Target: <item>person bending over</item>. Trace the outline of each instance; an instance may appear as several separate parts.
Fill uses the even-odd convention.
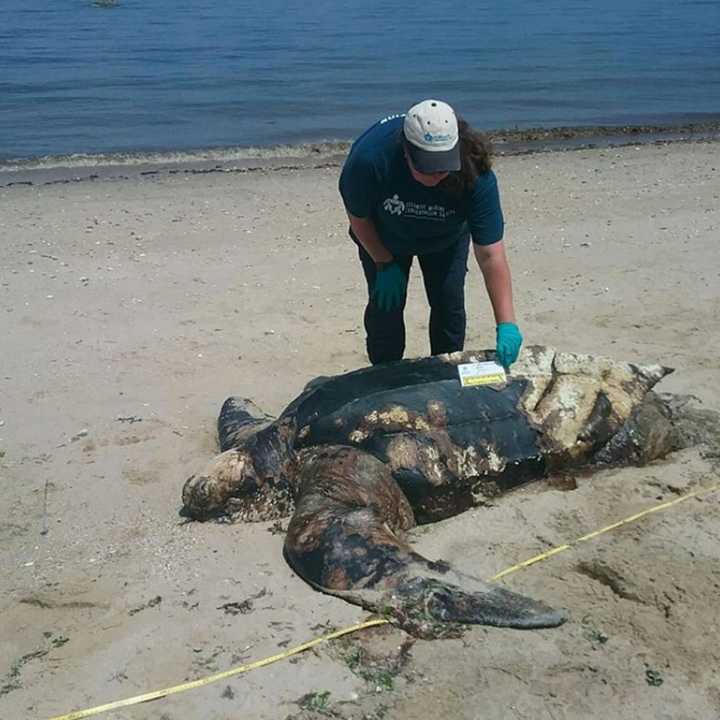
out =
[[[513,307],[511,275],[503,244],[503,219],[496,176],[492,170],[489,143],[442,101],[429,99],[416,104],[403,115],[390,116],[373,125],[354,142],[342,170],[338,187],[350,221],[349,233],[357,245],[368,288],[368,301],[364,315],[368,357],[372,364],[402,359],[405,348],[404,310],[409,272],[414,256],[418,259],[430,308],[429,334],[432,355],[463,350],[466,326],[464,291],[470,240],[488,292],[496,322],[496,361],[508,368],[517,358],[522,342]]]

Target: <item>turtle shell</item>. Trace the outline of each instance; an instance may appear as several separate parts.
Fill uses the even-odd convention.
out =
[[[428,522],[455,514],[497,493],[543,473],[544,462],[540,445],[540,434],[522,407],[521,400],[528,386],[528,379],[510,377],[503,386],[461,387],[456,362],[448,362],[448,356],[436,356],[415,361],[404,361],[371,367],[316,383],[285,412],[295,416],[297,431],[294,449],[331,445],[346,445],[365,450],[389,465],[396,480],[410,501],[419,522]]]

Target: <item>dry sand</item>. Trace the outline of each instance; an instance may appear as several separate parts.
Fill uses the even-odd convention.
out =
[[[204,174],[166,173],[73,183],[0,188],[1,271],[0,468],[5,508],[0,527],[0,718],[44,718],[156,689],[256,660],[367,616],[360,609],[314,591],[291,573],[281,557],[282,538],[270,525],[187,524],[179,516],[181,483],[215,453],[214,423],[220,404],[229,393],[248,396],[275,414],[313,377],[364,366],[363,282],[336,190],[338,166]],[[472,628],[460,640],[414,641],[396,629],[368,631],[243,676],[106,715],[113,718],[181,720],[232,718],[548,718],[719,718],[720,714],[720,493],[715,492],[639,521],[509,577],[508,586],[569,610],[570,621],[559,629],[534,632]],[[693,395],[701,407],[720,409],[720,210],[720,143],[687,143],[559,152],[497,159],[518,311],[527,342],[676,367],[660,390]],[[540,484],[413,534],[419,549],[483,576],[680,493],[718,483],[717,458],[697,447],[650,466],[581,476],[573,492]],[[493,345],[493,324],[478,269],[470,268],[468,348]],[[408,357],[427,353],[425,301],[416,272],[410,282]]]

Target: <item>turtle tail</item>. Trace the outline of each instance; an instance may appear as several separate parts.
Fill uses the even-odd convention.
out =
[[[428,634],[427,628],[438,623],[464,623],[516,628],[542,628],[559,626],[565,619],[563,614],[540,602],[454,570],[448,563],[430,561],[417,553],[397,535],[414,524],[412,509],[385,465],[365,452],[348,447],[331,447],[306,453],[301,462],[299,501],[288,529],[284,550],[287,561],[300,576],[316,588],[385,615],[414,634]]]

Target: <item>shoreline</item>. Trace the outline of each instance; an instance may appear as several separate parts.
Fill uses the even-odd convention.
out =
[[[350,147],[350,140],[264,147],[235,147],[163,152],[111,153],[62,155],[0,161],[0,187],[35,186],[99,180],[124,180],[153,175],[233,173],[295,169],[316,169],[340,166]],[[495,155],[499,157],[549,152],[670,143],[713,142],[720,140],[720,119],[702,122],[673,125],[656,125],[588,126],[494,130],[486,132],[493,145]]]

